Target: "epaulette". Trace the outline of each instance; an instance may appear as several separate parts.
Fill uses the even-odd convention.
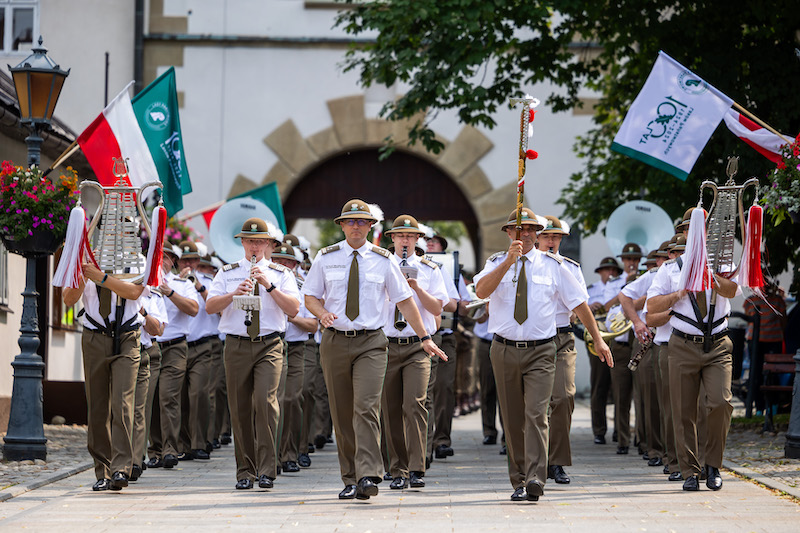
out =
[[[292,271],[288,268],[285,266],[274,263],[269,263],[269,268],[271,268],[277,271],[283,272],[287,272],[291,273]]]
[[[186,282],[189,281],[188,278],[174,278],[174,279],[170,281],[182,282]]]
[[[430,257],[428,254],[428,256],[424,256],[424,260],[425,259],[437,266],[437,267],[442,268],[443,264],[434,260],[431,255]]]
[[[420,259],[421,263],[426,265],[433,269],[439,268],[440,266],[439,264],[424,257]]]
[[[598,283],[595,283],[597,282],[593,283],[588,286],[587,285],[587,290],[590,289]]]
[[[386,258],[390,258],[392,254],[387,249],[376,246],[372,246],[371,250],[375,253],[376,253]]]
[[[677,258],[673,258],[665,261],[662,265],[674,263],[677,261]]]
[[[622,277],[622,273],[621,275],[611,278],[609,278],[608,282],[613,282],[618,280]]]
[[[223,266],[223,271],[226,272],[237,268],[241,265],[238,263],[231,263]]]
[[[493,262],[500,257],[504,256],[507,252],[501,251],[502,252],[497,252],[491,255],[487,260]]]
[[[562,259],[578,267],[580,267],[580,263],[570,258],[565,256],[561,256]]]
[[[323,256],[324,255],[331,252],[336,251],[340,249],[340,246],[337,244],[333,245],[331,245],[322,249],[320,252]]]
[[[659,267],[660,266],[656,266],[647,271],[649,272],[656,273],[658,271]]]
[[[545,252],[545,255],[555,260],[560,264],[562,264],[562,259],[567,259],[558,256],[548,251],[549,252]]]

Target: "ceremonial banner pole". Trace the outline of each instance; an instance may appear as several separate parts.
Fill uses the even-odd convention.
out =
[[[513,98],[509,101],[512,107],[522,103],[523,105],[520,116],[520,135],[519,140],[518,163],[517,197],[516,206],[517,213],[516,218],[516,240],[520,240],[522,227],[522,212],[524,201],[524,179],[526,171],[526,159],[537,159],[538,153],[533,150],[528,150],[528,143],[529,139],[532,134],[532,124],[535,113],[534,108],[539,104],[539,100],[527,95],[525,98]]]

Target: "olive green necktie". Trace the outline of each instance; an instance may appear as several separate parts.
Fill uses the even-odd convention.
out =
[[[525,262],[527,257],[521,255],[521,266],[517,281],[516,296],[515,300],[514,317],[518,324],[522,324],[528,317],[527,300],[527,280],[525,270]]]
[[[251,340],[255,339],[259,336],[260,330],[260,313],[257,308],[252,312],[251,319],[251,324],[247,328],[247,332]],[[255,285],[254,290],[254,296],[259,296],[259,283],[254,281]]]
[[[707,300],[706,293],[703,289],[703,291],[698,292],[696,298],[701,318],[705,318],[707,314]]]
[[[104,320],[108,317],[111,312],[111,307],[112,291],[104,287],[97,286],[97,289],[99,301],[99,311],[102,319]]]
[[[359,316],[359,272],[357,258],[358,252],[354,250],[349,274],[347,294],[345,314],[349,320],[353,321]]]

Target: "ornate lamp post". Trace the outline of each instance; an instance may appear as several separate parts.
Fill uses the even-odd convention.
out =
[[[52,243],[48,245],[36,242],[24,243],[20,240],[18,248],[8,250],[26,256],[26,287],[22,294],[24,299],[19,342],[21,353],[13,360],[14,377],[8,429],[4,440],[3,455],[6,460],[21,460],[46,459],[46,440],[43,429],[42,386],[44,362],[37,352],[40,343],[37,313],[36,268],[37,258],[53,253]],[[37,46],[32,49],[32,54],[15,67],[8,66],[14,81],[21,117],[21,123],[29,126],[32,132],[26,139],[28,155],[28,166],[39,165],[42,140],[40,133],[48,128],[65,79],[70,71],[64,71],[46,55],[47,49],[42,46],[43,41],[40,35]]]

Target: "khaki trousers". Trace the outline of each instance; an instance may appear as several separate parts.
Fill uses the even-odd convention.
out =
[[[635,374],[642,373],[639,377],[639,391],[644,405],[643,409],[645,433],[645,441],[647,445],[648,458],[665,458],[664,444],[660,422],[661,418],[660,405],[656,379],[657,373],[657,357],[654,352],[655,344],[644,354]]]
[[[702,465],[699,456],[697,417],[702,384],[705,389],[707,421],[705,456],[703,463],[719,469],[722,465],[722,459],[733,408],[731,403],[732,343],[727,336],[714,343],[708,353],[703,352],[702,343],[694,343],[673,334],[669,342],[669,355],[670,385],[677,455],[682,475],[685,479],[692,475],[699,475]]]
[[[321,435],[328,437],[332,436],[333,428],[330,407],[330,402],[324,374],[321,364],[321,357],[318,344],[316,352],[316,357],[317,361],[314,374],[314,387],[315,409],[310,434],[314,436]]]
[[[528,482],[537,480],[543,487],[547,480],[548,450],[548,407],[553,390],[556,362],[556,342],[546,343],[533,348],[521,349],[494,341],[491,346],[490,355],[497,385],[501,412],[508,426],[505,430],[510,482],[515,489],[522,487]]]
[[[575,341],[573,333],[559,333],[556,337],[556,345],[557,349],[555,375],[553,390],[549,405],[549,465],[571,466],[571,456],[570,435],[572,415],[574,410],[574,398],[576,390],[575,381],[575,376],[577,353],[575,349]]]
[[[615,427],[617,431],[619,447],[630,447],[631,434],[630,421],[630,414],[633,392],[633,378],[631,370],[627,366],[631,356],[631,346],[612,341],[612,353],[614,361],[614,366],[611,370],[611,379],[615,402]]]
[[[209,398],[210,408],[207,441],[212,442],[224,433],[230,433],[230,416],[228,411],[227,392],[225,381],[225,374],[223,352],[223,342],[217,337],[210,339],[211,350],[209,366]]]
[[[209,371],[211,359],[211,342],[204,342],[188,348],[186,366],[185,379],[181,397],[181,414],[180,451],[185,452],[206,448],[206,437],[208,430],[210,404],[209,391]]]
[[[162,348],[162,363],[159,381],[158,393],[159,397],[162,446],[162,457],[171,454],[177,456],[179,452],[179,436],[181,421],[181,401],[186,369],[188,347],[186,340]]]
[[[607,429],[607,406],[609,393],[611,390],[611,369],[595,355],[588,353],[590,368],[590,385],[591,389],[590,404],[592,426],[593,436],[605,436]]]
[[[476,337],[476,357],[479,368],[480,394],[482,429],[483,437],[497,437],[498,433],[496,424],[497,412],[497,389],[489,355],[490,351],[491,341],[489,341]]]
[[[149,384],[151,377],[151,353],[154,352],[158,354],[152,358],[157,359],[156,363],[160,365],[160,353],[156,342],[148,348],[141,347],[140,360],[137,376],[135,395],[133,427],[132,442],[133,440],[133,452],[134,464],[138,464],[142,462],[145,457],[147,437],[150,417],[147,411],[149,396]]]
[[[292,461],[297,462],[301,446],[305,449],[307,444],[300,441],[303,418],[303,411],[302,400],[303,396],[304,364],[305,341],[300,341],[296,343],[287,343],[287,363],[285,373],[285,383],[281,395],[281,414],[280,462]]]
[[[653,345],[653,355],[657,360],[655,367],[657,377],[656,384],[659,391],[659,397],[661,412],[661,424],[663,441],[665,453],[664,462],[668,466],[670,474],[679,470],[675,444],[675,435],[674,431],[669,382],[669,351],[668,344],[659,345]]]
[[[433,398],[435,417],[435,425],[433,439],[433,446],[437,447],[441,445],[451,446],[451,434],[452,422],[455,406],[455,383],[457,363],[457,348],[455,334],[439,336],[441,343],[434,341],[444,351],[448,358],[446,362],[439,360],[437,364],[436,379],[434,383]]]
[[[136,381],[140,357],[139,330],[127,332],[120,337],[120,354],[113,354],[113,339],[98,332],[84,328],[82,336],[82,344],[86,399],[88,406],[88,437],[87,448],[94,461],[96,479],[108,479],[117,471],[130,475],[133,462],[132,430]]]
[[[426,446],[426,457],[432,460],[433,456],[433,452],[435,423],[434,394],[438,371],[439,361],[438,357],[431,359],[431,368],[426,395],[425,407],[428,412],[427,439]],[[441,339],[434,338],[434,342]],[[437,345],[441,347],[438,343]]]
[[[423,350],[420,342],[404,345],[389,343],[388,348],[388,360],[381,403],[386,432],[389,463],[389,471],[393,477],[409,478],[410,471],[425,472],[425,466],[428,414],[425,404],[430,375],[431,359]]]
[[[311,443],[315,435],[311,435],[311,427],[314,415],[316,405],[315,398],[315,392],[316,370],[318,366],[318,355],[316,342],[311,338],[304,344],[304,366],[303,379],[302,402],[302,421],[300,438],[299,442],[300,448],[300,453],[307,453],[307,445]]]
[[[163,444],[161,434],[160,410],[157,402],[159,390],[159,385],[161,366],[161,351],[157,341],[153,338],[153,343],[149,351],[150,357],[150,373],[147,392],[146,417],[147,438],[149,443],[147,450],[148,457],[153,458],[160,458],[162,455],[162,448]]]
[[[355,484],[364,476],[378,483],[382,480],[383,467],[380,448],[380,402],[387,362],[387,341],[383,332],[379,330],[350,338],[326,329],[323,333],[320,349],[320,360],[330,401],[330,411],[336,438],[341,477],[345,485]]]
[[[283,363],[283,341],[278,337],[259,342],[252,342],[248,339],[236,338],[228,335],[225,344],[225,367],[237,471],[237,480],[248,479],[255,480],[263,474],[275,480],[277,473],[277,439],[279,415],[278,389]]]
[[[457,360],[455,382],[455,392],[459,402],[461,402],[476,391],[476,384],[472,343],[470,338],[458,331],[455,331],[454,335],[456,342]]]

